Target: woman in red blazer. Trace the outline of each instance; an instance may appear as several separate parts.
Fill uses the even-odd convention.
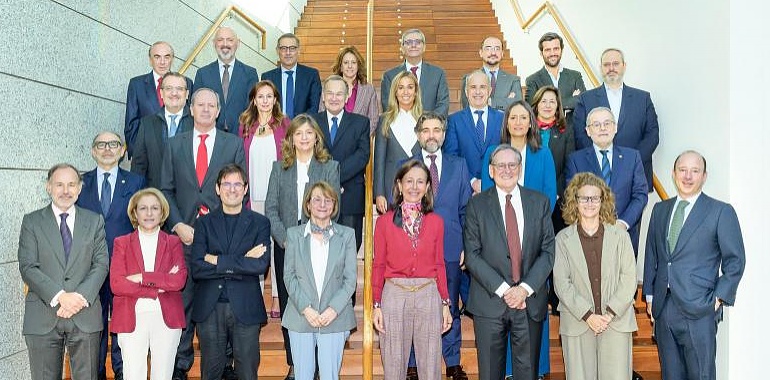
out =
[[[110,331],[118,334],[118,340],[123,356],[123,374],[125,380],[147,380],[147,360],[148,348],[151,353],[151,380],[166,380],[172,377],[177,348],[185,321],[181,290],[185,285],[187,274],[181,242],[179,238],[161,231],[160,227],[169,215],[169,205],[162,193],[153,187],[139,191],[130,198],[127,212],[136,232],[115,238],[114,251],[110,269],[110,284],[114,294],[112,319]]]

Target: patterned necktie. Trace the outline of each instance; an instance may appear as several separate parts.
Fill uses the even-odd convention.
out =
[[[208,155],[206,146],[205,141],[209,134],[201,134],[199,136],[201,140],[197,150],[196,163],[196,173],[199,185],[202,186],[208,167]]]
[[[673,253],[674,249],[676,246],[684,221],[685,208],[689,205],[689,201],[681,200],[678,204],[673,216],[669,230],[668,236],[668,240],[669,252]]]
[[[491,80],[490,81],[491,95],[493,95],[495,91],[496,85],[496,71],[490,71]]]
[[[611,168],[610,163],[608,157],[608,150],[600,150],[601,155],[602,153],[601,174],[603,179],[609,187],[611,183]]]
[[[511,202],[512,194],[506,195],[505,216],[505,223],[507,240],[511,263],[512,277],[514,284],[516,285],[520,282],[521,274],[521,266],[522,254],[517,220],[515,211]]]
[[[418,66],[413,66],[409,68],[411,69],[410,70],[412,74],[416,77],[417,77]]]
[[[332,124],[330,132],[330,136],[331,140],[329,145],[333,145],[338,131],[338,116],[334,116],[330,119],[332,120]]]
[[[439,175],[436,163],[437,154],[429,154],[428,157],[431,161],[429,169],[430,173],[432,186],[433,188],[434,198],[438,195],[439,181]]]
[[[224,69],[222,77],[222,84],[223,96],[226,103],[227,99],[229,90],[230,78],[229,67],[231,66],[228,64],[224,64]]]
[[[103,180],[101,188],[101,197],[100,204],[101,202],[102,215],[106,217],[107,213],[108,214],[111,203],[111,195],[112,191],[110,182],[109,181],[110,173],[108,172],[103,174]]]
[[[286,96],[284,100],[285,102],[285,113],[290,119],[294,117],[294,85],[293,70],[288,70],[285,72],[287,76],[286,83]]]
[[[63,213],[59,215],[61,220],[60,225],[60,231],[63,243],[63,246],[65,254],[65,263],[68,261],[71,249],[72,241],[72,234],[66,222],[68,215],[67,213]]]
[[[164,107],[164,102],[162,98],[161,93],[162,77],[161,77],[157,79],[156,93],[159,103],[160,107]]]
[[[475,113],[478,117],[477,116],[477,121],[475,127],[476,137],[478,141],[482,145],[484,145],[485,137],[485,125],[482,118],[484,111],[482,110],[476,110]]]
[[[169,115],[170,121],[169,127],[168,130],[168,137],[174,137],[177,131],[178,127],[177,122],[176,124],[176,119],[178,115]]]

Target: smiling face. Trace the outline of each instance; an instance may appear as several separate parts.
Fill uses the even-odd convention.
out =
[[[338,115],[344,108],[347,98],[347,93],[346,84],[341,80],[328,80],[324,86],[323,97],[323,101],[327,111],[333,115]]]
[[[310,216],[316,224],[326,225],[330,220],[335,208],[335,199],[327,196],[321,188],[315,187],[310,194],[309,205]]]
[[[490,176],[494,181],[495,185],[505,192],[510,193],[517,185],[519,179],[521,166],[520,158],[512,149],[505,149],[498,152],[493,156],[489,166],[489,172]]]
[[[346,80],[351,81],[357,78],[358,70],[358,61],[356,57],[353,53],[349,52],[343,56],[340,68],[342,75]]]
[[[268,114],[272,113],[273,108],[277,100],[274,92],[272,88],[268,85],[262,85],[257,91],[254,101],[254,103],[260,113]]]
[[[399,81],[396,90],[396,97],[400,108],[404,110],[410,110],[414,104],[416,92],[416,84],[414,81],[412,76],[403,76]]]
[[[134,213],[138,226],[144,231],[154,231],[162,222],[162,208],[160,202],[156,196],[152,194],[148,194],[141,197],[137,202]]]
[[[230,173],[221,178],[221,182],[216,185],[215,190],[221,201],[223,210],[227,213],[231,213],[240,211],[242,206],[244,197],[248,190],[248,186],[246,185],[241,177],[240,173]]]
[[[402,40],[402,44],[401,49],[402,53],[407,61],[414,64],[418,63],[422,60],[422,56],[425,50],[425,42],[423,38],[418,32],[412,32],[405,35]]]
[[[527,109],[521,105],[516,105],[510,110],[507,123],[507,129],[512,139],[526,137],[528,131],[530,127],[530,115]]]
[[[429,186],[428,181],[428,173],[420,167],[414,167],[408,171],[397,183],[399,191],[402,193],[404,201],[410,203],[419,203],[425,195]]]
[[[484,63],[488,67],[497,67],[501,61],[503,56],[502,43],[498,38],[494,37],[490,37],[485,39],[480,50],[479,49],[479,54]]]
[[[220,28],[217,32],[214,38],[214,45],[218,58],[225,63],[230,63],[235,59],[235,55],[239,45],[239,39],[233,30],[229,28]]]
[[[195,129],[203,133],[211,131],[215,126],[217,117],[219,113],[218,100],[218,95],[211,91],[200,91],[195,94],[191,106],[191,113],[193,117]]]
[[[423,121],[421,128],[418,132],[418,141],[421,147],[429,153],[434,153],[441,149],[445,139],[445,132],[441,121],[437,119],[429,119]]]
[[[577,190],[578,213],[581,220],[593,219],[598,218],[601,209],[602,195],[602,190],[596,186],[590,185],[586,185]]]
[[[536,113],[539,120],[549,122],[555,119],[558,106],[558,99],[556,94],[552,91],[545,91],[541,99],[536,106]]]
[[[619,86],[623,81],[623,77],[626,69],[626,65],[623,57],[620,52],[613,50],[609,50],[602,55],[601,60],[601,69],[604,82],[613,86]]]
[[[558,66],[560,62],[562,54],[561,42],[557,39],[552,39],[551,41],[542,41],[542,48],[541,55],[546,66],[554,68]]]
[[[308,123],[304,123],[296,129],[296,130],[293,134],[292,139],[294,146],[296,152],[304,154],[312,154],[315,145],[317,140],[317,136],[315,131],[313,127]]]
[[[687,199],[701,192],[704,185],[707,179],[707,174],[705,170],[705,165],[703,159],[699,154],[692,152],[688,152],[683,154],[676,160],[674,169],[672,174],[679,198]]]
[[[300,52],[299,45],[299,41],[291,37],[284,37],[279,40],[278,44],[277,51],[282,68],[288,69],[293,68],[297,62],[299,53]]]
[[[150,53],[149,60],[153,70],[157,74],[161,76],[165,74],[169,71],[174,58],[173,51],[169,45],[165,43],[159,43],[150,48]]]
[[[586,132],[593,142],[596,145],[601,149],[606,149],[611,145],[617,130],[612,113],[605,110],[601,110],[591,113],[590,115]]]
[[[77,200],[82,188],[82,184],[77,173],[72,168],[64,167],[56,170],[46,184],[46,190],[50,196],[54,205],[60,210],[65,211],[74,205]]]
[[[485,108],[488,104],[491,89],[489,83],[489,81],[486,75],[480,72],[475,72],[466,79],[466,93],[470,106],[476,109],[480,109]]]
[[[167,110],[172,113],[176,113],[183,108],[188,96],[187,84],[185,79],[177,76],[169,75],[163,80],[162,84],[161,95],[164,102],[164,105]]]
[[[119,161],[125,152],[125,146],[121,141],[120,137],[111,132],[103,132],[97,136],[93,142],[91,152],[92,156],[99,166],[100,167],[105,170],[110,170],[119,164]]]

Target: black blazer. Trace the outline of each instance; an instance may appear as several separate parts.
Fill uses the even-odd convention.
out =
[[[168,142],[167,131],[168,128],[165,117],[165,110],[161,109],[158,113],[146,116],[142,118],[134,145],[134,155],[131,161],[131,171],[146,178],[149,187],[160,188],[160,177],[163,158],[163,153]],[[181,118],[177,122],[177,134],[193,130],[193,120],[187,107],[184,108]]]

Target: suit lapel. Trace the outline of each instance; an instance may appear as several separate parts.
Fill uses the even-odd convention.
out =
[[[207,182],[211,181],[215,181],[218,174],[210,168],[217,168],[221,167],[220,162],[224,160],[222,156],[225,154],[225,137],[223,131],[217,131],[212,151],[212,155],[209,161],[209,165],[203,180],[204,187]]]
[[[669,225],[669,222],[672,216],[673,208],[677,197],[675,197],[663,202],[663,209],[662,216],[663,220],[656,221],[665,228],[659,228],[658,244],[661,244],[668,255],[670,257],[672,253],[669,249],[669,246],[667,241]]]
[[[164,268],[164,262],[167,257],[167,235],[159,232],[158,235],[157,245],[155,258],[153,272],[161,272],[162,268]]]
[[[629,91],[629,87],[624,85],[623,90],[621,101],[621,108],[620,113],[617,124],[618,128],[616,129],[620,130],[626,118],[626,114],[628,113],[627,109],[624,105],[628,105],[633,103],[633,95],[632,91]]]
[[[525,274],[524,268],[528,268],[528,260],[531,259],[529,253],[539,251],[536,249],[529,249],[529,247],[532,243],[535,235],[533,222],[534,224],[538,219],[535,215],[533,207],[528,195],[525,194],[522,190],[522,186],[518,185],[521,196],[524,223],[522,243],[521,245],[522,249],[522,275]]]
[[[224,215],[221,208],[216,208],[215,211],[211,212],[212,224],[213,231],[216,238],[222,245],[224,250],[227,251],[230,246],[226,246],[228,241],[228,236],[226,230],[226,224],[224,219]],[[239,236],[238,234],[233,236]]]
[[[328,122],[326,110],[318,114],[319,116],[316,120],[322,132],[326,146],[330,149],[334,145],[334,141],[331,140],[330,132],[330,128]],[[339,129],[338,132],[339,135]]]
[[[341,141],[350,128],[348,126],[350,123],[351,117],[351,113],[345,111],[343,117],[338,126],[338,130],[332,145],[336,144],[336,142]],[[327,126],[327,133],[329,129]]]
[[[597,103],[601,106],[605,107],[610,108],[609,101],[607,97],[605,84],[601,85],[603,86],[598,87],[596,92],[595,93],[597,99]]]
[[[623,184],[614,179],[618,178],[620,173],[625,173],[627,168],[625,158],[618,146],[613,146],[613,160],[611,166],[612,179],[610,189],[616,194],[618,194],[620,190],[619,187]]]
[[[577,224],[573,224],[570,228],[570,232],[569,239],[566,246],[576,249],[569,249],[570,261],[570,265],[574,265],[576,268],[570,272],[573,273],[578,273],[578,277],[580,278],[587,289],[591,289],[590,279],[588,277],[588,269],[584,254],[583,255],[582,245],[580,240],[578,228]],[[606,245],[606,238],[604,243]]]
[[[479,152],[484,153],[484,147],[483,143],[479,141],[476,137],[475,124],[473,119],[473,115],[469,107],[462,110],[462,117],[466,120],[462,124],[466,126],[467,130],[467,134],[471,139]],[[486,133],[486,137],[489,137],[489,133]],[[487,119],[489,122],[489,114]]]
[[[615,253],[615,247],[618,245],[619,235],[611,232],[605,227],[602,246],[601,269],[602,279],[606,277],[608,274],[616,272],[613,268],[617,262],[618,258]],[[603,292],[605,300],[608,293]],[[587,266],[585,272],[587,274]]]
[[[493,229],[499,232],[500,236],[503,242],[507,242],[507,238],[506,233],[505,226],[502,213],[498,199],[497,192],[496,188],[493,187],[492,190],[487,193],[486,205],[485,209],[491,214],[492,221],[495,225]]]
[[[311,243],[312,235],[310,234],[306,234],[301,241],[302,246],[299,252],[301,257],[302,262],[307,270],[308,274],[308,281],[311,287],[314,291],[312,295],[315,300],[317,301],[321,298],[318,296],[319,292],[316,285],[314,272],[310,255],[311,253]]]
[[[180,145],[181,145],[182,152],[181,156],[183,161],[184,161],[183,165],[187,167],[184,172],[189,173],[194,177],[197,184],[196,170],[195,165],[195,153],[193,141],[194,135],[194,130],[174,137],[182,140]]]
[[[327,259],[327,263],[325,271],[322,289],[326,289],[332,275],[336,263],[339,259],[339,256],[345,254],[344,249],[342,242],[342,238],[340,235],[339,230],[333,227],[334,233],[329,242],[329,253]],[[319,297],[320,300],[320,294]]]
[[[77,261],[79,255],[84,251],[84,242],[88,239],[82,238],[86,233],[87,227],[84,216],[85,210],[81,208],[78,208],[75,216],[74,227],[72,234],[72,243],[70,251],[69,259],[67,263],[67,269]],[[62,244],[62,251],[63,249],[63,242]]]
[[[141,246],[139,238],[139,233],[137,229],[129,236],[129,250],[130,254],[129,258],[134,260],[136,264],[135,268],[136,267],[141,268],[144,272],[148,269],[144,267],[144,259],[141,250]],[[160,239],[158,245],[158,249],[160,249]],[[156,257],[158,251],[156,249]],[[128,264],[127,267],[131,267]]]
[[[585,159],[592,172],[597,175],[601,178],[601,167],[596,156],[593,146],[592,145],[589,149],[585,149],[584,159]]]
[[[160,105],[157,93],[157,84],[154,78],[152,70],[145,78],[145,87],[144,85],[145,93],[145,99],[150,99],[155,107],[159,109]]]
[[[677,254],[687,242],[694,234],[697,229],[706,219],[710,208],[709,205],[711,199],[701,193],[698,199],[692,207],[692,209],[684,222],[672,255]]]
[[[42,226],[44,231],[44,235],[48,240],[48,242],[61,266],[64,270],[66,265],[64,258],[65,255],[61,235],[58,224],[56,220],[56,216],[51,208],[50,203],[43,215]]]

